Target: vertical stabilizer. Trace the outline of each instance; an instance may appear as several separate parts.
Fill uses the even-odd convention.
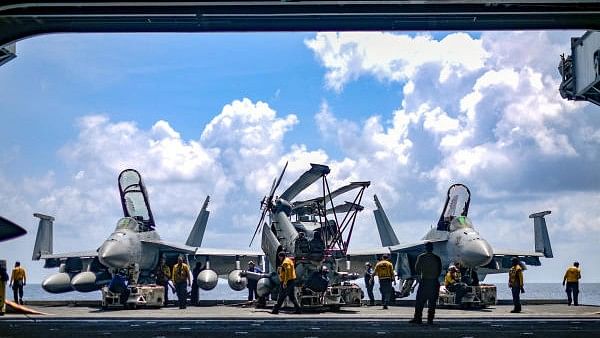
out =
[[[374,199],[377,209],[373,211],[377,225],[382,244],[382,246],[387,247],[399,244],[399,242],[387,216],[384,211],[376,195],[374,195]]]
[[[32,257],[32,260],[39,260],[42,254],[53,254],[53,223],[55,219],[54,217],[45,215],[44,214],[34,213],[33,216],[39,218],[39,222],[37,234]]]
[[[552,258],[553,256],[551,245],[547,229],[546,222],[544,217],[552,212],[550,211],[545,211],[532,214],[528,217],[534,219],[535,248],[535,252],[543,253],[545,258]]]
[[[207,209],[210,198],[208,195],[205,200],[201,210],[197,217],[197,218],[191,231],[186,242],[188,246],[200,247],[202,242],[210,212]]]

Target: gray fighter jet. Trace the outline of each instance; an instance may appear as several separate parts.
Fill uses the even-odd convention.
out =
[[[414,264],[417,256],[425,251],[424,246],[425,242],[432,242],[434,246],[434,252],[440,256],[444,267],[457,262],[471,271],[475,271],[478,279],[483,280],[487,274],[502,273],[507,272],[511,265],[511,258],[517,256],[525,265],[541,266],[540,257],[553,258],[551,246],[544,217],[550,214],[550,210],[529,215],[534,221],[535,245],[535,252],[525,252],[514,250],[494,250],[486,240],[477,232],[468,216],[470,201],[470,191],[464,184],[454,184],[448,190],[445,204],[436,227],[432,228],[421,240],[413,243],[401,244],[398,240],[384,211],[376,195],[374,196],[375,204],[377,208],[374,213],[384,252],[392,254],[398,276],[403,282],[400,296],[406,296],[410,293],[415,280]],[[376,250],[375,254],[381,253]]]
[[[39,218],[39,225],[32,260],[44,259],[46,268],[59,268],[59,272],[51,275],[43,281],[42,286],[47,292],[58,293],[73,291],[87,292],[99,289],[109,281],[113,273],[119,269],[128,269],[131,276],[136,276],[133,282],[141,284],[154,283],[153,273],[161,256],[167,258],[167,264],[175,262],[179,254],[187,255],[189,261],[206,260],[206,268],[198,277],[199,286],[207,291],[217,286],[218,275],[223,276],[240,269],[240,258],[244,257],[249,260],[261,261],[261,255],[251,251],[200,248],[207,223],[209,214],[207,209],[209,198],[207,197],[191,231],[185,245],[164,242],[158,234],[148,199],[148,194],[139,173],[131,168],[120,172],[118,183],[124,217],[118,220],[115,230],[97,249],[85,252],[53,253],[53,217],[36,213],[35,217]],[[238,274],[234,273],[228,284],[237,291],[245,288],[245,280],[238,279]]]

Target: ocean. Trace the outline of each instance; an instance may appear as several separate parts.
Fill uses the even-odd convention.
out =
[[[87,293],[71,292],[62,294],[54,294],[48,293],[42,289],[40,284],[26,284],[24,292],[24,300],[101,300],[101,295],[100,291],[96,291]],[[525,293],[520,296],[524,299],[566,299],[566,295],[564,291],[564,287],[558,283],[530,283],[525,285]],[[216,288],[209,291],[200,290],[200,299],[223,300],[245,300],[247,296],[247,290],[239,291],[235,291],[229,288],[226,280],[220,279]],[[579,303],[587,305],[600,305],[600,283],[584,283],[580,285]],[[511,295],[510,291],[506,285],[497,283],[498,299],[511,299]],[[380,298],[376,284],[375,289],[375,298]],[[11,290],[7,290],[7,298],[12,299]],[[362,287],[364,286],[362,278],[356,282]],[[415,299],[414,293],[405,299]],[[171,295],[169,299],[175,299],[176,295]]]

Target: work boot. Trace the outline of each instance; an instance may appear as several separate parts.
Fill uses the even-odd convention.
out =
[[[414,319],[409,320],[409,323],[414,324],[422,324],[422,320],[417,318],[412,318]]]
[[[271,312],[271,314],[275,314],[275,315],[279,313],[279,311],[275,309],[274,308]]]
[[[509,312],[513,313],[519,313],[522,311],[514,309]]]

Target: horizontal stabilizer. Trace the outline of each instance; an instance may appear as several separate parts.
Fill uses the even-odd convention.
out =
[[[328,174],[330,172],[330,168],[326,165],[314,164],[311,163],[311,169],[310,169],[304,173],[289,187],[285,191],[280,197],[281,198],[287,201],[290,201],[294,198],[300,193],[324,175]]]
[[[387,247],[396,245],[400,244],[386,214],[379,201],[376,195],[374,195],[374,200],[377,208],[374,212],[374,214],[380,237],[383,246]]]
[[[210,198],[210,196],[207,196],[204,202],[200,212],[198,215],[194,225],[190,233],[186,242],[186,245],[200,247],[202,242],[210,212],[207,209]]]

